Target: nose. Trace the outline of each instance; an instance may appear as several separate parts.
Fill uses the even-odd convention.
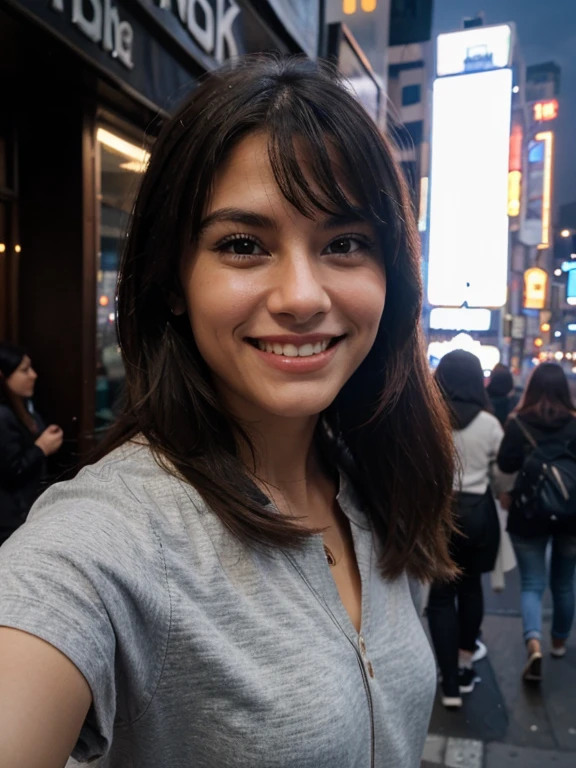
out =
[[[30,368],[30,370],[29,374],[33,381],[36,381],[38,375],[33,368]]]
[[[289,316],[299,324],[308,322],[318,315],[324,315],[330,310],[332,303],[330,297],[322,280],[322,269],[314,260],[304,253],[299,253],[286,258],[275,272],[273,290],[269,293],[268,308],[271,314]]]

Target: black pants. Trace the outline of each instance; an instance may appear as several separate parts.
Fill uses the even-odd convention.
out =
[[[430,591],[427,613],[432,641],[442,676],[445,695],[458,695],[458,649],[474,652],[483,617],[484,607],[481,574],[463,575],[455,582],[433,584]]]

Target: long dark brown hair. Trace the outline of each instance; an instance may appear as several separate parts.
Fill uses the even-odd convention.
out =
[[[32,435],[37,435],[39,430],[36,422],[27,409],[24,399],[18,396],[11,390],[6,381],[15,370],[19,367],[27,353],[23,347],[7,342],[0,342],[0,403],[3,403],[11,409],[18,420],[29,430]]]
[[[550,362],[545,362],[537,366],[532,373],[518,410],[519,415],[535,414],[544,421],[550,422],[574,413],[575,408],[570,394],[567,377],[560,365]]]
[[[254,57],[209,75],[159,134],[139,193],[120,271],[118,299],[118,332],[126,368],[126,407],[101,454],[142,432],[160,464],[192,484],[231,532],[249,545],[293,547],[310,535],[290,519],[268,509],[240,458],[239,444],[249,438],[226,411],[215,390],[208,369],[197,348],[187,316],[176,317],[168,310],[167,293],[176,289],[181,253],[193,242],[210,197],[215,175],[234,146],[252,132],[267,132],[271,166],[282,194],[295,208],[312,219],[320,210],[329,214],[359,212],[377,228],[387,283],[386,303],[376,341],[370,353],[319,421],[318,439],[338,452],[335,461],[345,460],[383,546],[382,573],[393,578],[405,569],[421,579],[446,578],[455,574],[446,541],[452,528],[450,505],[453,470],[451,434],[446,409],[431,378],[424,353],[419,322],[422,296],[418,237],[408,191],[387,141],[329,66],[297,58]],[[337,180],[328,150],[337,151],[354,203],[349,199]],[[300,165],[304,146],[308,172],[318,186],[318,194],[308,183]]]

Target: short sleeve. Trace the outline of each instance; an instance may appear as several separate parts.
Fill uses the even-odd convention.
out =
[[[146,510],[118,495],[105,481],[92,482],[85,471],[83,479],[53,486],[34,506],[28,520],[0,549],[0,624],[25,631],[46,641],[66,655],[85,677],[91,689],[93,702],[73,754],[76,759],[86,761],[104,755],[110,747],[115,724],[136,720],[149,704],[156,687],[165,650],[169,616],[166,578],[159,547]]]

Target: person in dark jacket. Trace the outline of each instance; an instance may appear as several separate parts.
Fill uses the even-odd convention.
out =
[[[453,710],[462,706],[461,693],[471,693],[478,679],[472,666],[483,615],[482,573],[493,571],[499,545],[500,526],[491,488],[492,474],[503,431],[497,419],[490,413],[481,364],[476,355],[457,349],[443,357],[436,371],[436,379],[452,413],[454,443],[461,469],[454,481],[456,521],[462,534],[454,536],[451,543],[451,553],[462,574],[455,582],[432,583],[427,612],[431,635],[442,677],[442,704]]]
[[[7,343],[0,343],[0,545],[23,523],[40,490],[45,470],[46,457],[56,452],[61,447],[63,436],[61,428],[55,425],[45,428],[41,419],[32,409],[30,399],[33,395],[37,375],[26,352],[23,348]]]
[[[491,374],[489,383],[486,389],[489,398],[495,415],[503,426],[504,426],[509,415],[516,407],[519,401],[519,396],[514,390],[514,381],[510,370],[504,365],[500,363],[496,365]]]
[[[542,676],[542,599],[546,584],[546,551],[550,540],[552,544],[550,574],[550,585],[553,601],[552,640],[551,653],[558,658],[566,653],[566,642],[572,626],[575,606],[574,577],[576,562],[576,516],[564,522],[526,516],[520,494],[514,491],[508,500],[509,512],[507,529],[511,537],[521,576],[521,601],[524,635],[528,651],[528,660],[523,673],[524,680],[539,681]],[[566,377],[561,367],[554,363],[543,363],[534,370],[515,418],[509,418],[497,459],[498,466],[504,473],[518,472],[533,449],[526,431],[538,446],[550,441],[573,442],[576,449],[576,417]]]

